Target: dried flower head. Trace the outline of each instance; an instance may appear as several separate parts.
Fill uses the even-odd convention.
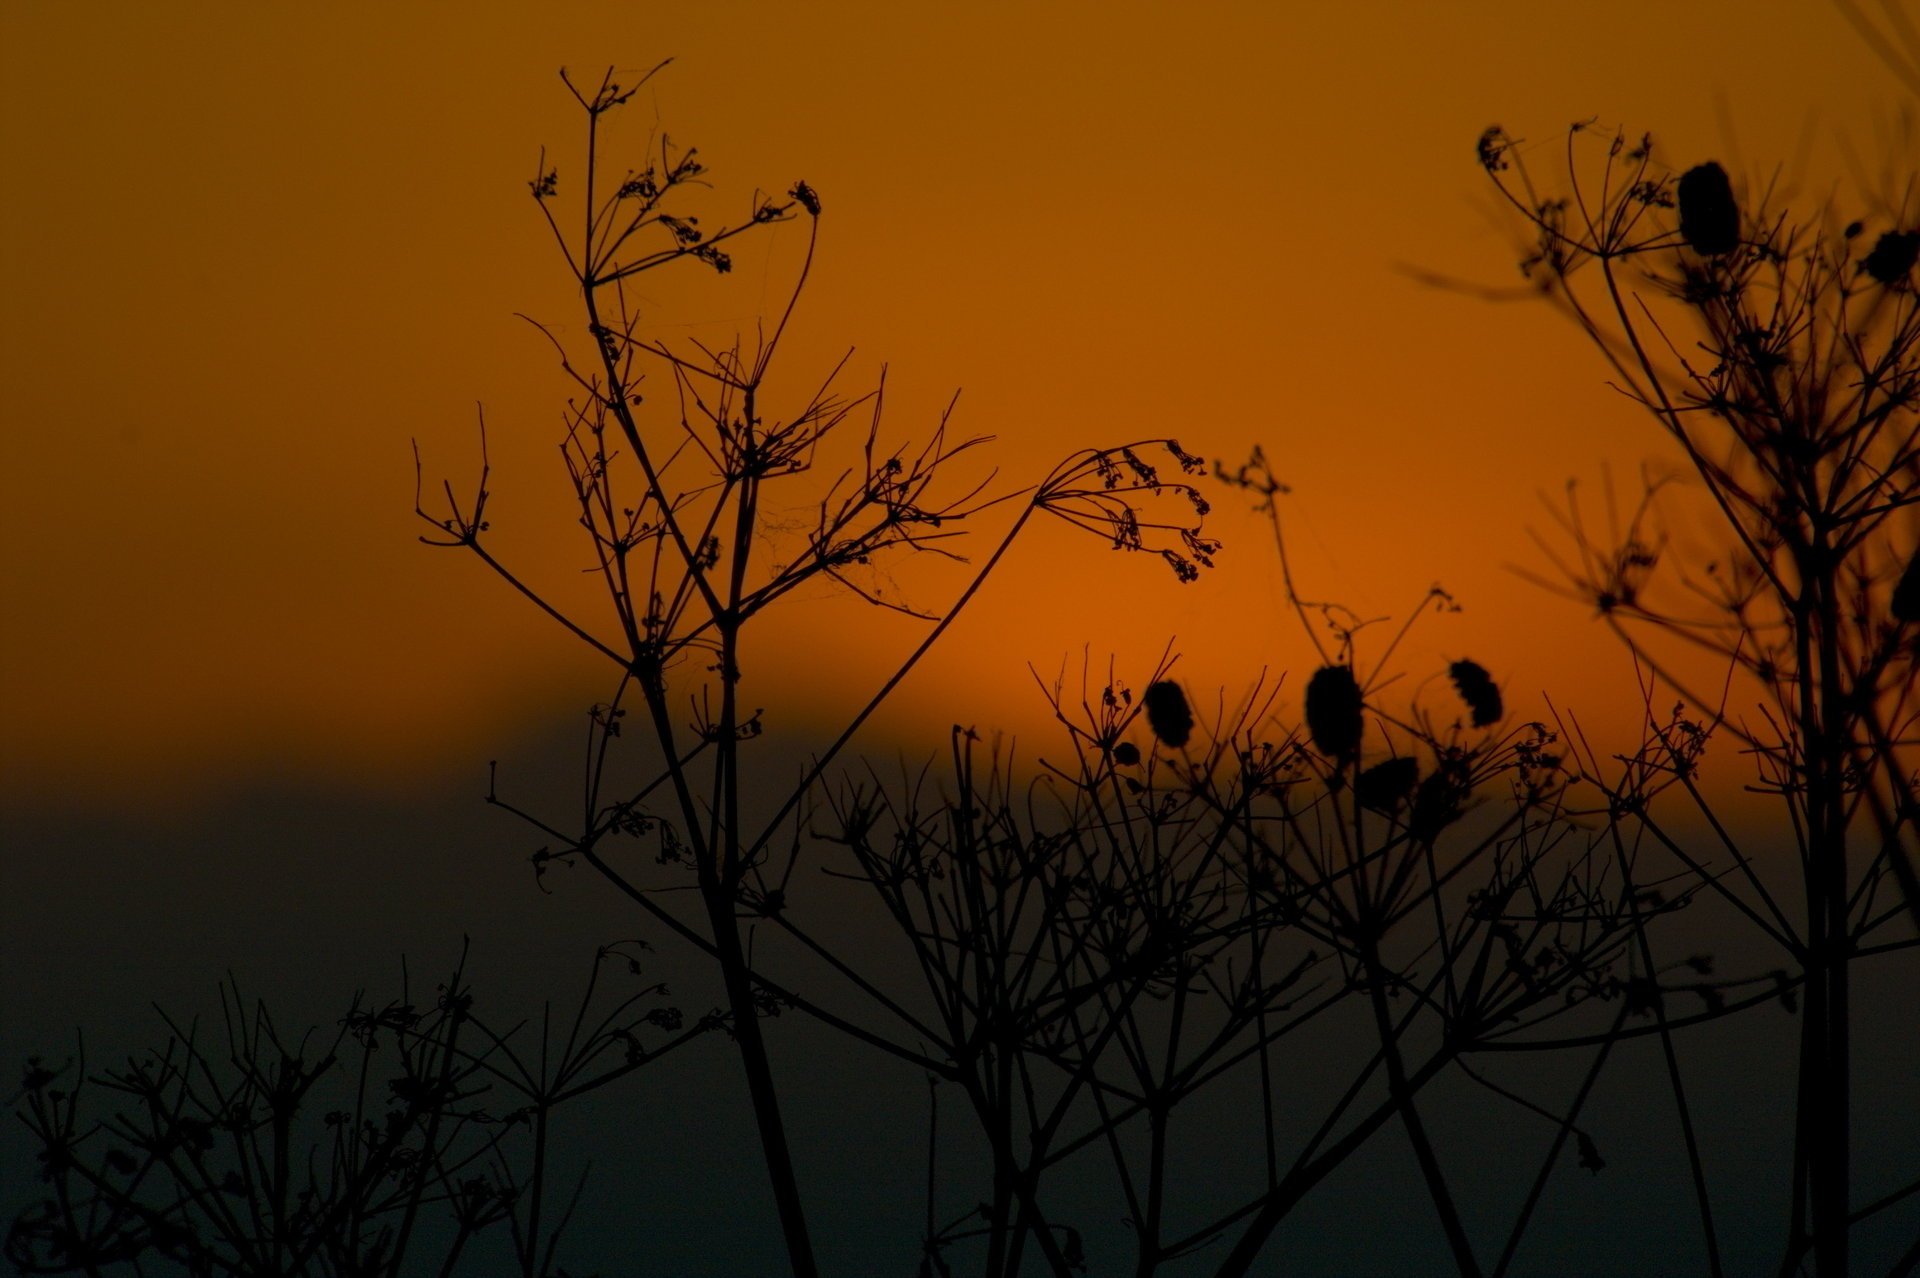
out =
[[[1731,252],[1739,243],[1740,215],[1727,174],[1718,163],[1710,161],[1689,170],[1681,176],[1678,185],[1681,234],[1691,248],[1702,256],[1714,256]]]
[[[1890,232],[1882,234],[1861,264],[1861,269],[1882,285],[1893,286],[1905,282],[1920,258],[1920,231]]]
[[[1390,812],[1404,802],[1418,780],[1418,763],[1410,755],[1388,759],[1362,771],[1354,783],[1355,800],[1364,807],[1381,812]]]
[[[1357,755],[1362,732],[1362,695],[1350,668],[1344,665],[1328,665],[1315,672],[1307,686],[1305,712],[1309,732],[1316,747],[1327,756],[1344,759]]]
[[[1151,684],[1146,690],[1143,699],[1149,725],[1157,739],[1171,748],[1182,748],[1189,740],[1194,724],[1194,720],[1183,691],[1175,682],[1162,681]]]
[[[1460,817],[1462,804],[1469,792],[1465,768],[1457,758],[1442,758],[1437,769],[1420,782],[1414,798],[1409,820],[1409,833],[1416,842],[1431,845],[1443,829]]]
[[[1505,171],[1509,166],[1503,154],[1511,144],[1500,126],[1494,125],[1485,129],[1476,141],[1476,158],[1488,172]]]
[[[1485,669],[1473,661],[1463,659],[1452,663],[1449,668],[1449,675],[1460,697],[1470,709],[1472,725],[1477,728],[1486,727],[1501,718],[1503,709],[1501,693]]]

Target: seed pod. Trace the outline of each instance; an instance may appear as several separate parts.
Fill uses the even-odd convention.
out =
[[[1144,703],[1149,725],[1157,739],[1171,748],[1181,748],[1189,739],[1195,723],[1183,692],[1175,682],[1162,681],[1150,684],[1144,695]]]
[[[1894,590],[1890,606],[1891,612],[1896,619],[1903,622],[1920,621],[1920,549],[1916,549]]]
[[[1460,782],[1444,766],[1419,783],[1408,821],[1410,837],[1418,843],[1431,845],[1444,828],[1461,816],[1460,804],[1465,796]]]
[[[1704,257],[1728,253],[1738,245],[1740,216],[1726,172],[1718,163],[1710,161],[1684,172],[1677,184],[1681,234],[1691,248]]]
[[[1410,755],[1388,759],[1362,771],[1355,781],[1354,796],[1361,806],[1380,812],[1390,812],[1403,802],[1418,780],[1418,764]]]
[[[1342,760],[1357,756],[1362,732],[1362,695],[1350,669],[1343,665],[1328,665],[1315,672],[1306,689],[1305,712],[1308,729],[1314,744],[1323,754]]]
[[[1132,742],[1121,742],[1113,747],[1112,756],[1116,764],[1123,766],[1133,766],[1138,764],[1141,756],[1138,748]]]
[[[1477,728],[1488,726],[1502,717],[1503,709],[1501,693],[1485,669],[1473,661],[1463,659],[1452,663],[1449,668],[1449,674],[1460,697],[1470,709],[1472,725]]]
[[[1862,268],[1879,283],[1890,286],[1905,281],[1920,258],[1920,232],[1889,232],[1881,235],[1873,248],[1862,262]]]

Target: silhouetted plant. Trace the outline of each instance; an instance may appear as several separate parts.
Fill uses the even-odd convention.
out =
[[[1447,668],[1466,720],[1414,703],[1396,713],[1383,699],[1397,649],[1422,614],[1458,607],[1438,586],[1373,653],[1366,652],[1368,623],[1341,605],[1302,598],[1288,564],[1278,500],[1287,491],[1257,448],[1248,463],[1218,477],[1255,495],[1272,523],[1289,601],[1324,662],[1304,692],[1305,729],[1280,745],[1232,751],[1219,775],[1249,777],[1255,799],[1243,821],[1248,892],[1269,903],[1260,943],[1302,933],[1340,967],[1342,990],[1361,997],[1379,1048],[1295,1163],[1241,1213],[1245,1223],[1219,1274],[1246,1274],[1273,1228],[1331,1168],[1391,1120],[1404,1127],[1459,1273],[1486,1273],[1442,1155],[1423,1122],[1418,1096],[1438,1077],[1455,1070],[1509,1103],[1552,1124],[1552,1135],[1490,1270],[1504,1273],[1516,1256],[1552,1170],[1570,1142],[1586,1170],[1604,1166],[1598,1144],[1578,1119],[1614,1046],[1675,983],[1651,963],[1645,930],[1690,903],[1686,891],[1658,898],[1639,880],[1599,774],[1568,767],[1556,733],[1537,723],[1498,727],[1505,709],[1493,676],[1475,662],[1458,660]],[[1491,1081],[1487,1061],[1576,1048],[1593,1052],[1578,1092],[1558,1108]],[[1384,1076],[1383,1095],[1365,1090]]]
[[[1490,727],[1504,716],[1503,700],[1499,689],[1485,669],[1471,660],[1462,659],[1452,662],[1449,667],[1449,676],[1460,696],[1470,709],[1472,726],[1476,728]]]
[[[378,1008],[356,1001],[330,1036],[311,1029],[296,1041],[281,1036],[264,1004],[248,1005],[234,982],[222,987],[222,1029],[214,1034],[167,1019],[168,1044],[117,1067],[89,1072],[84,1053],[60,1068],[29,1061],[18,1104],[38,1150],[46,1197],[23,1211],[9,1227],[4,1254],[23,1274],[142,1272],[164,1260],[193,1275],[392,1275],[423,1271],[557,1275],[556,1250],[586,1181],[583,1175],[556,1215],[549,1156],[554,1110],[642,1068],[712,1026],[683,1027],[679,1011],[656,1001],[665,988],[653,983],[611,1003],[598,994],[601,966],[610,961],[640,971],[619,947],[603,949],[561,1043],[544,1017],[538,1045],[526,1043],[522,1027],[497,1029],[477,1013],[461,967],[423,1003],[404,985],[399,999]],[[505,1224],[512,1256],[468,1249],[476,1238]],[[117,1098],[118,1109],[102,1117],[92,1111],[96,1090]]]
[[[1045,686],[1070,754],[1041,757],[1039,780],[1023,780],[1014,758],[955,728],[948,778],[846,779],[824,800],[813,831],[843,848],[894,924],[903,956],[846,976],[885,1008],[890,1050],[928,1075],[934,1102],[922,1273],[1013,1275],[1033,1252],[1048,1273],[1070,1274],[1087,1262],[1085,1224],[1058,1215],[1063,1182],[1085,1192],[1089,1160],[1105,1154],[1133,1244],[1132,1271],[1150,1275],[1219,1247],[1217,1273],[1246,1273],[1283,1219],[1389,1122],[1405,1126],[1461,1273],[1482,1273],[1451,1182],[1421,1118],[1417,1096],[1454,1069],[1551,1124],[1529,1192],[1516,1206],[1498,1269],[1511,1262],[1550,1173],[1568,1144],[1589,1171],[1605,1162],[1578,1115],[1623,1025],[1676,987],[1668,974],[1641,966],[1640,932],[1688,903],[1684,892],[1656,903],[1618,860],[1606,803],[1569,807],[1567,774],[1540,725],[1498,731],[1497,685],[1472,662],[1454,673],[1464,723],[1416,706],[1396,718],[1377,700],[1404,626],[1358,680],[1359,626],[1341,621],[1323,669],[1344,673],[1339,730],[1291,731],[1274,717],[1275,692],[1256,692],[1240,710],[1205,728],[1164,660],[1138,697],[1110,672],[1098,687]],[[1569,1049],[1598,1047],[1579,1094],[1557,1110],[1492,1081],[1475,1056]],[[1230,1093],[1240,1142],[1258,1142],[1258,1171],[1241,1185],[1216,1168],[1199,1199],[1175,1174],[1183,1144],[1219,1149],[1224,1133],[1193,1123],[1196,1097]],[[1306,1060],[1350,1060],[1352,1076],[1304,1141],[1289,1136],[1285,1075]],[[955,1185],[952,1093],[989,1169],[981,1192]],[[1355,999],[1378,1048],[1357,1053],[1340,1017]],[[768,920],[782,932],[798,926],[790,909]],[[1586,1032],[1549,1036],[1568,1017]]]
[[[576,389],[563,444],[570,483],[611,608],[604,630],[551,604],[493,554],[485,463],[474,498],[429,514],[435,544],[471,551],[614,667],[616,688],[592,713],[585,802],[578,823],[547,821],[492,793],[548,839],[533,862],[588,864],[651,918],[716,962],[792,1267],[816,1270],[761,1019],[794,1008],[957,1091],[986,1161],[986,1184],[954,1218],[933,1143],[922,1267],[943,1274],[967,1254],[992,1278],[1016,1274],[1030,1256],[1058,1275],[1087,1263],[1083,1227],[1055,1216],[1052,1188],[1102,1154],[1112,1165],[1142,1274],[1223,1243],[1222,1273],[1244,1273],[1282,1218],[1388,1122],[1406,1128],[1462,1273],[1480,1269],[1415,1099],[1429,1082],[1481,1050],[1530,1050],[1545,1024],[1659,985],[1659,973],[1634,973],[1631,939],[1650,914],[1598,835],[1575,835],[1550,732],[1533,725],[1504,730],[1498,685],[1474,662],[1451,668],[1465,720],[1412,706],[1392,717],[1377,697],[1405,627],[1359,672],[1358,617],[1289,595],[1320,654],[1301,735],[1273,721],[1271,692],[1205,732],[1164,664],[1138,700],[1115,678],[1071,708],[1060,685],[1048,691],[1072,753],[1023,783],[1011,758],[956,728],[946,786],[828,778],[852,736],[972,599],[1035,514],[1056,515],[1121,549],[1154,553],[1189,581],[1218,550],[1196,525],[1208,505],[1188,480],[1203,464],[1168,439],[1076,452],[1032,488],[997,497],[947,482],[948,465],[981,441],[951,442],[945,415],[918,451],[883,442],[880,391],[843,398],[832,374],[785,418],[770,410],[770,373],[817,248],[822,201],[805,183],[713,232],[672,205],[703,169],[672,148],[617,181],[601,178],[603,120],[633,92],[608,82],[576,96],[588,119],[584,213],[560,219],[561,175],[543,159],[531,189],[582,292],[594,351],[580,364],[549,334]],[[750,749],[771,711],[744,708],[742,647],[747,628],[805,582],[823,577],[932,625],[794,783],[755,766]],[[794,288],[770,331],[725,349],[645,339],[624,281],[684,258],[727,270],[719,243],[803,216],[809,240]],[[1179,1110],[1204,1090],[1237,1086],[1256,1100],[1264,1172],[1237,1191],[1221,1186],[1194,1220],[1168,1181]],[[1378,1046],[1303,1147],[1283,1149],[1274,1091],[1284,1041],[1356,998]],[[850,570],[911,550],[950,556],[968,522],[1003,504],[1011,521],[952,603],[927,611],[863,586]],[[891,922],[905,961],[857,962],[805,908],[808,864],[861,882]],[[810,493],[818,514],[795,544],[755,557],[774,486]],[[849,468],[827,485],[805,484],[857,409],[869,415]],[[1570,1111],[1524,1103],[1556,1122],[1538,1184],[1570,1140],[1590,1168],[1601,1159]],[[648,779],[618,787],[615,748],[646,752]],[[1259,457],[1239,479],[1270,498],[1279,487]],[[666,377],[665,410],[640,395],[645,368]],[[629,702],[647,731],[626,731]],[[1163,478],[1155,449],[1182,472]]]
[[[1848,1272],[1850,1232],[1860,1221],[1851,1182],[1853,964],[1916,943],[1903,923],[1920,919],[1920,878],[1916,878],[1916,644],[1910,576],[1920,497],[1920,300],[1913,283],[1915,231],[1897,224],[1866,243],[1863,220],[1836,231],[1826,209],[1806,217],[1738,199],[1718,164],[1697,165],[1674,182],[1652,144],[1576,126],[1567,143],[1568,196],[1541,195],[1513,141],[1496,128],[1481,137],[1480,160],[1536,239],[1523,267],[1595,342],[1621,391],[1651,416],[1681,451],[1724,546],[1709,560],[1679,558],[1659,528],[1675,490],[1653,485],[1628,525],[1599,540],[1571,490],[1560,522],[1571,552],[1548,547],[1559,576],[1545,584],[1592,606],[1660,683],[1682,695],[1698,723],[1677,712],[1634,765],[1707,816],[1720,848],[1690,847],[1634,782],[1613,796],[1618,810],[1668,852],[1696,886],[1730,904],[1777,953],[1762,961],[1803,981],[1792,1203],[1783,1271],[1811,1252],[1820,1275]],[[1709,731],[1731,735],[1758,765],[1757,789],[1775,799],[1797,855],[1797,875],[1733,837],[1700,788],[1696,766]],[[1730,670],[1728,689],[1695,687],[1674,657],[1689,649],[1718,657]],[[1711,1266],[1720,1269],[1706,1186],[1690,1129],[1687,1134]],[[1751,694],[1759,700],[1754,718],[1728,703]]]
[[[1363,730],[1361,693],[1351,670],[1343,665],[1326,665],[1315,671],[1308,683],[1305,698],[1305,714],[1307,726],[1314,745],[1321,753],[1341,759],[1349,759],[1357,755]]]
[[[857,731],[962,612],[1036,514],[1090,530],[1116,549],[1157,555],[1184,582],[1209,565],[1217,546],[1198,529],[1207,504],[1186,479],[1203,465],[1169,439],[1076,451],[1029,489],[983,497],[983,483],[955,483],[950,466],[984,440],[950,438],[948,410],[917,450],[882,438],[883,385],[850,398],[837,392],[838,366],[784,417],[772,407],[770,377],[818,247],[823,199],[802,181],[780,199],[754,196],[739,223],[709,228],[679,204],[706,171],[694,152],[661,140],[637,170],[607,171],[603,127],[639,86],[615,84],[610,74],[590,90],[565,81],[587,118],[578,210],[561,218],[562,176],[543,156],[529,189],[579,290],[593,347],[580,362],[548,331],[579,396],[569,403],[563,451],[596,572],[612,607],[606,626],[564,614],[492,553],[485,460],[475,496],[420,515],[439,531],[424,541],[473,553],[614,668],[616,688],[594,715],[584,816],[552,824],[493,797],[537,826],[551,842],[534,862],[584,861],[655,921],[711,957],[726,990],[727,1026],[740,1054],[786,1244],[797,1275],[817,1269],[760,1017],[793,1006],[917,1064],[923,1056],[775,981],[748,955],[747,932],[769,924],[819,957],[831,951],[793,920],[788,897],[817,783]],[[862,598],[933,623],[796,783],[755,764],[749,747],[770,712],[742,699],[744,638],[757,621],[804,584],[834,579]],[[727,348],[646,339],[631,279],[681,261],[728,272],[731,240],[797,218],[807,227],[806,254],[776,322]],[[861,586],[850,570],[913,551],[959,559],[953,544],[979,515],[1004,506],[1012,516],[997,543],[952,602],[929,612]],[[775,491],[816,504],[812,528],[768,558],[766,502]],[[643,736],[651,779],[620,790],[607,763],[615,740]],[[806,485],[856,411],[867,414],[866,431],[837,479]],[[684,916],[658,888],[684,885],[690,875],[699,913]],[[638,866],[620,841],[638,838],[656,847],[655,866]],[[649,402],[641,390],[647,369],[666,377],[665,404]],[[893,1011],[874,986],[835,961],[856,989]],[[623,716],[637,700],[645,733],[622,733]],[[781,863],[771,849],[790,830],[794,851]],[[746,800],[775,793],[770,816]]]
[[[1149,684],[1144,697],[1144,706],[1151,731],[1161,744],[1177,749],[1186,745],[1194,728],[1194,720],[1184,693],[1178,684],[1168,680],[1160,680]]]

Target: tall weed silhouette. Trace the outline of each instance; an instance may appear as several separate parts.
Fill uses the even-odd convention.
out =
[[[1920,904],[1915,759],[1917,636],[1906,585],[1920,526],[1920,294],[1916,293],[1911,173],[1899,204],[1878,217],[1787,210],[1759,187],[1743,197],[1721,166],[1708,160],[1675,176],[1652,142],[1579,125],[1568,132],[1557,196],[1544,194],[1516,141],[1496,127],[1480,137],[1479,160],[1534,240],[1522,270],[1593,342],[1616,388],[1647,414],[1685,458],[1688,486],[1652,485],[1628,520],[1611,512],[1604,532],[1570,486],[1555,539],[1540,542],[1556,570],[1538,581],[1593,608],[1651,675],[1646,698],[1675,693],[1684,703],[1637,764],[1706,819],[1720,846],[1691,846],[1675,835],[1672,808],[1647,802],[1636,781],[1613,804],[1698,886],[1733,908],[1772,953],[1760,961],[1802,985],[1792,1202],[1782,1271],[1810,1255],[1820,1275],[1848,1273],[1850,1237],[1864,1215],[1853,1189],[1855,1022],[1882,1011],[1854,1003],[1857,964],[1913,945]],[[1757,768],[1752,787],[1777,805],[1776,827],[1791,838],[1792,858],[1768,857],[1736,840],[1698,782],[1698,763],[1708,733],[1731,737]],[[1684,555],[1664,530],[1672,508],[1691,493],[1720,544],[1705,556]],[[1686,1131],[1709,1261],[1720,1270],[1710,1196],[1690,1122]],[[1726,678],[1699,686],[1677,658],[1701,651],[1718,658]],[[1683,1097],[1679,1068],[1668,1041],[1672,1088]]]

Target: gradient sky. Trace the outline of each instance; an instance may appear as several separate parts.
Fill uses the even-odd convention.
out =
[[[1520,713],[1537,714],[1539,692],[1621,724],[1626,662],[1591,618],[1513,577],[1507,563],[1540,564],[1524,530],[1545,521],[1537,493],[1664,456],[1652,425],[1603,389],[1600,363],[1565,324],[1533,305],[1499,306],[1417,284],[1401,264],[1504,286],[1518,252],[1470,149],[1489,122],[1550,148],[1576,117],[1655,131],[1676,167],[1716,155],[1747,176],[1783,164],[1817,186],[1893,117],[1898,90],[1834,10],[1793,0],[1564,9],[1534,5],[833,5],[307,6],[8,4],[4,22],[4,449],[0,504],[2,784],[10,795],[189,796],[256,772],[336,775],[397,792],[438,768],[470,768],[528,717],[594,698],[598,672],[474,564],[415,544],[410,438],[426,450],[429,477],[469,478],[477,402],[492,423],[498,544],[517,566],[575,596],[583,549],[560,501],[558,369],[518,310],[577,332],[573,296],[524,188],[544,144],[566,177],[579,171],[580,120],[553,72],[676,61],[628,110],[630,142],[656,121],[710,162],[716,217],[805,177],[826,200],[822,255],[786,365],[793,395],[850,346],[858,382],[889,363],[892,429],[916,437],[960,388],[959,430],[994,434],[1003,482],[1029,482],[1069,448],[1158,433],[1231,461],[1263,441],[1287,480],[1304,582],[1370,613],[1403,612],[1440,580],[1467,606],[1425,628],[1408,668],[1469,654],[1495,669]],[[1042,706],[1026,670],[1112,651],[1138,672],[1172,638],[1191,686],[1240,693],[1261,670],[1304,666],[1308,649],[1284,611],[1271,542],[1221,491],[1222,567],[1198,587],[1081,539],[1033,538],[917,679],[882,733],[911,741],[958,718],[1031,726]],[[803,602],[747,670],[776,686],[805,671],[798,703],[760,694],[796,724],[864,689],[916,627],[821,596]],[[659,285],[662,332],[717,333],[777,300],[799,231],[788,227],[723,280]],[[914,601],[935,604],[947,578],[902,575]]]

